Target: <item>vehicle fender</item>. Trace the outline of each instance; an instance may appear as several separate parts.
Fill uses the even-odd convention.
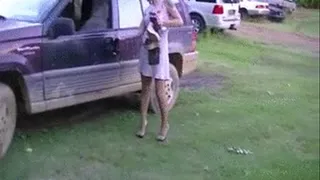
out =
[[[33,70],[32,65],[28,64],[28,60],[24,57],[20,55],[16,54],[9,53],[7,54],[1,54],[0,57],[0,72],[7,71],[17,71],[22,74],[28,74],[34,71]]]
[[[201,11],[196,9],[191,9],[193,10],[189,11],[189,14],[197,14],[200,15],[206,22],[206,17],[204,15]]]

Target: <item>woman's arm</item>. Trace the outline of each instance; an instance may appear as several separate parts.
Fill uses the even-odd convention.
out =
[[[171,17],[169,20],[165,21],[162,22],[162,25],[166,27],[175,27],[182,26],[183,24],[183,20],[181,16],[174,3],[171,2],[171,0],[165,0],[166,5],[167,9],[168,12],[170,17]]]

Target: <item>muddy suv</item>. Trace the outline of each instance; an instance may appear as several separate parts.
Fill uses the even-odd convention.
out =
[[[0,9],[0,157],[4,156],[12,139],[18,114],[26,113],[31,114],[38,113],[132,92],[139,92],[141,88],[141,81],[138,67],[142,37],[142,31],[139,27],[143,17],[143,11],[147,6],[147,0],[83,0],[83,8],[79,9],[72,0],[35,0],[31,1],[9,0],[0,0],[1,4]],[[196,67],[197,53],[195,48],[196,44],[196,36],[188,12],[188,6],[181,0],[176,0],[176,5],[184,20],[184,27],[171,28],[169,34],[169,53],[171,65],[170,69],[172,81],[168,82],[168,105],[172,108],[178,95],[180,77],[193,71]],[[152,109],[157,112],[156,98],[153,93],[151,104]],[[81,18],[76,18],[75,13],[81,11]]]

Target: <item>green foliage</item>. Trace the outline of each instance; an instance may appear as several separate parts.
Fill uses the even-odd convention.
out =
[[[319,9],[320,5],[320,0],[297,0],[297,4],[301,5],[303,7],[308,8],[312,8]]]

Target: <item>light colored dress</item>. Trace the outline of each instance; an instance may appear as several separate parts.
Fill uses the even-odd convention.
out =
[[[160,60],[159,64],[155,65],[149,65],[148,60],[148,50],[143,45],[140,52],[140,71],[143,76],[150,77],[157,79],[164,80],[171,80],[170,75],[169,65],[170,65],[169,59],[168,44],[168,29],[166,28],[165,30],[161,30],[159,34],[160,36],[159,44],[160,50]],[[149,12],[156,11],[160,11],[159,18],[163,20],[167,20],[169,19],[169,15],[168,14],[167,9],[164,4],[159,7],[155,7],[154,5],[151,5],[145,10],[144,15],[144,23],[146,26],[150,23],[149,16]],[[143,38],[143,43],[147,37],[147,32],[145,32]]]

